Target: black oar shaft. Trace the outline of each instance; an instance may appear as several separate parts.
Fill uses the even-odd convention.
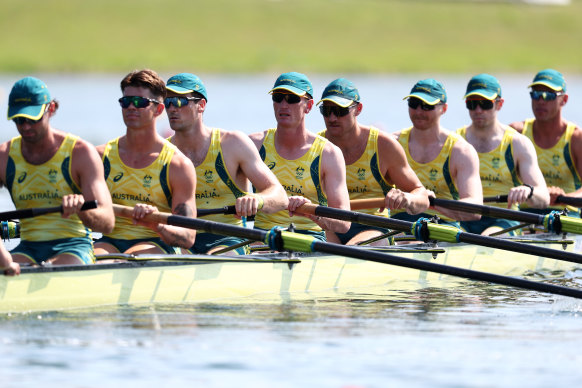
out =
[[[234,204],[229,206],[225,206],[221,208],[209,209],[197,209],[197,216],[200,217],[208,215],[221,214],[227,215],[230,214],[235,214],[236,212]]]
[[[491,282],[497,284],[550,293],[582,299],[582,290],[549,284],[531,281],[524,279],[500,275],[456,267],[395,256],[373,251],[366,251],[363,259],[380,263],[390,264],[415,269],[466,278],[473,280]],[[314,250],[321,252],[344,256],[355,257],[362,254],[360,248],[320,242],[315,242],[313,245]]]
[[[30,218],[46,214],[53,213],[62,212],[62,206],[54,206],[56,207],[39,208],[35,208],[23,209],[5,212],[0,213],[0,221],[4,221],[8,220]],[[96,208],[98,205],[97,201],[87,201],[82,206],[81,210],[88,210]]]
[[[429,198],[431,206],[439,206],[470,213],[476,213],[488,217],[509,219],[532,224],[544,224],[544,216],[536,214],[489,206],[485,206],[476,204],[469,203],[462,201],[451,200],[435,198]]]
[[[556,203],[564,204],[573,206],[578,207],[582,207],[582,198],[576,197],[558,195],[556,199]],[[506,195],[496,195],[498,196],[484,197],[484,202],[507,202],[508,196]]]
[[[475,244],[538,256],[567,261],[575,263],[582,263],[582,255],[577,253],[547,248],[539,247],[532,245],[503,239],[484,236],[459,231],[457,235],[458,241],[474,243]],[[400,220],[344,210],[322,206],[309,204],[306,208],[315,215],[324,217],[328,217],[368,225],[384,227],[408,232],[412,232],[413,223]],[[436,225],[437,229],[440,226]],[[533,216],[539,216],[534,214]]]

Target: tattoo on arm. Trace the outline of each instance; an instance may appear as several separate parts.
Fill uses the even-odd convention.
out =
[[[175,209],[174,214],[187,217],[191,217],[193,214],[193,212],[190,206],[189,206],[184,203],[181,203],[177,205]]]

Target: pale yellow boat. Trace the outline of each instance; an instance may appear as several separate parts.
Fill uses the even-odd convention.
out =
[[[350,293],[370,287],[381,287],[388,292],[433,287],[454,287],[468,280],[462,278],[392,265],[326,254],[279,253],[243,256],[169,255],[126,256],[122,255],[106,257],[127,260],[119,263],[98,264],[90,266],[63,266],[24,268],[20,277],[0,277],[0,313],[33,312],[122,305],[174,304],[216,302],[280,301],[324,297],[344,297]],[[534,273],[550,277],[580,268],[580,264],[472,245],[439,243],[436,247],[430,244],[416,244],[388,247],[381,251],[399,256],[502,275],[519,277]],[[571,239],[558,239],[556,235],[538,234],[526,242],[554,249],[581,252],[582,237],[573,235]]]

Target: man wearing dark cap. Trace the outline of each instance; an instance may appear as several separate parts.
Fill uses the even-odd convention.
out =
[[[408,110],[413,126],[403,130],[396,135],[405,152],[408,162],[422,183],[429,191],[429,195],[437,198],[459,200],[482,205],[483,198],[479,173],[479,161],[475,149],[457,134],[449,132],[440,125],[440,119],[447,109],[447,97],[446,92],[442,84],[434,79],[425,79],[416,83],[409,94],[403,98],[408,100]],[[432,207],[426,212],[416,215],[395,211],[392,217],[409,221],[415,221],[420,217],[430,217],[437,214],[443,222],[459,226],[457,221],[468,220],[478,220],[481,215],[461,212],[439,207]]]
[[[545,209],[524,209],[532,212],[545,214],[553,210],[562,210],[565,206],[556,202],[558,196],[563,195],[582,196],[582,132],[577,125],[563,118],[562,111],[568,101],[568,95],[566,91],[566,83],[562,74],[554,69],[545,69],[536,74],[533,81],[529,86],[531,89],[530,94],[533,113],[535,117],[521,122],[515,122],[510,125],[526,136],[533,142],[538,158],[538,162],[548,187],[550,198],[550,207]],[[570,216],[579,216],[579,209],[568,206]]]
[[[237,218],[231,215],[211,215],[204,217],[208,220],[243,226],[245,217],[255,215],[258,211],[270,213],[287,209],[288,201],[285,192],[275,176],[262,161],[255,146],[248,136],[238,131],[227,131],[206,126],[202,120],[208,100],[206,88],[200,78],[191,73],[181,73],[170,78],[166,83],[167,95],[164,101],[170,125],[175,133],[169,140],[181,150],[193,163],[196,168],[197,179],[196,196],[196,205],[198,209],[219,208],[235,204]],[[243,239],[209,233],[198,233],[194,246],[190,249],[195,253],[212,253],[223,248],[241,244]],[[232,251],[240,254],[248,253],[244,246]],[[256,189],[256,193],[250,192],[249,180]]]
[[[91,230],[102,233],[110,233],[114,225],[114,217],[109,193],[103,177],[103,166],[95,147],[75,136],[53,128],[49,119],[56,113],[59,103],[52,99],[45,83],[35,77],[26,77],[15,83],[9,96],[8,119],[13,120],[20,135],[0,145],[0,181],[9,190],[16,209],[63,206],[62,214],[50,214],[21,220],[21,243],[11,251],[14,260],[21,263],[84,264],[94,264],[94,257]],[[96,209],[81,211],[83,202],[97,199],[99,205]]]
[[[106,180],[114,203],[133,207],[133,220],[117,216],[115,228],[112,233],[106,234],[95,243],[96,253],[178,253],[180,248],[189,249],[194,243],[196,230],[144,221],[145,216],[155,211],[159,211],[189,217],[196,217],[195,193],[196,177],[193,164],[175,147],[157,133],[156,121],[164,109],[163,100],[166,94],[165,83],[154,70],[147,69],[134,71],[125,76],[121,82],[121,90],[123,95],[119,100],[126,131],[124,135],[98,147],[98,151],[102,155]]]
[[[327,129],[319,134],[340,148],[345,159],[347,184],[350,200],[385,197],[385,209],[365,209],[361,211],[370,214],[388,216],[388,210],[402,209],[411,214],[421,213],[429,207],[428,193],[408,163],[403,149],[394,137],[382,132],[377,128],[361,124],[356,120],[363,108],[359,92],[352,82],[341,77],[327,85],[318,104]],[[337,237],[342,244],[354,245],[359,242],[372,239],[388,232],[386,228],[376,227],[353,223],[347,233],[336,233]],[[387,238],[370,244],[373,245],[386,245]]]
[[[531,141],[510,127],[499,122],[497,116],[504,103],[500,85],[496,78],[488,74],[480,74],[475,76],[469,81],[465,96],[466,104],[471,120],[471,125],[460,128],[457,132],[475,148],[478,153],[480,164],[480,176],[484,197],[503,195],[508,195],[508,202],[496,205],[518,210],[520,204],[525,204],[537,208],[546,208],[549,203],[549,196],[544,179],[537,162],[535,150]],[[488,235],[492,233],[518,225],[520,222],[483,216],[477,221],[467,221],[461,222],[462,228],[471,233]],[[519,233],[513,230],[510,234]]]
[[[293,217],[298,207],[308,202],[342,209],[349,210],[349,197],[346,186],[345,163],[340,149],[325,139],[307,130],[304,117],[313,109],[313,88],[310,81],[303,73],[291,72],[279,76],[270,92],[278,127],[250,135],[265,163],[273,172],[285,189],[289,198],[288,211],[282,211],[272,214],[257,213],[255,227],[269,229],[275,226],[287,226],[292,222],[298,232],[309,234],[317,238],[325,239],[324,231],[346,233],[350,226],[349,222],[308,215],[304,217]]]

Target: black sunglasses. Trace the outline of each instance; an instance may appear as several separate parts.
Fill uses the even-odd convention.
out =
[[[272,101],[277,102],[275,103],[280,103],[284,100],[289,104],[295,104],[300,102],[301,101],[301,97],[294,94],[277,93],[273,93],[272,96]]]
[[[35,120],[33,119],[22,117],[16,117],[11,120],[17,125],[22,125],[26,123],[26,124],[33,125],[41,121],[48,110],[48,104],[45,109],[40,118]]]
[[[544,100],[545,101],[555,100],[559,95],[563,95],[563,93],[550,92],[546,91],[535,91],[535,90],[530,92],[530,95],[533,100],[539,100],[540,98]]]
[[[467,109],[471,110],[475,110],[478,106],[483,110],[489,110],[493,108],[494,106],[494,100],[490,100],[484,99],[482,100],[466,100],[466,105]]]
[[[149,107],[150,103],[159,104],[160,102],[156,100],[139,96],[124,96],[119,99],[120,106],[126,110],[131,104],[136,108],[144,108]]]
[[[427,104],[420,100],[421,99],[413,98],[409,98],[408,100],[408,104],[409,108],[414,109],[418,108],[420,106],[423,111],[430,111],[434,110],[437,104],[433,105]]]
[[[351,105],[347,107],[342,107],[335,105],[321,105],[320,104],[319,109],[322,115],[327,118],[328,117],[333,113],[336,117],[341,117],[346,116],[355,105]]]
[[[168,97],[164,99],[164,106],[169,109],[170,105],[172,105],[177,108],[179,108],[185,106],[190,102],[188,101],[198,101],[202,99],[203,98],[197,97],[188,97],[176,96],[174,97]]]
[[[13,122],[17,125],[22,125],[26,123],[26,124],[33,125],[41,121],[43,117],[41,116],[39,119],[35,120],[23,117],[17,117],[12,119]]]

